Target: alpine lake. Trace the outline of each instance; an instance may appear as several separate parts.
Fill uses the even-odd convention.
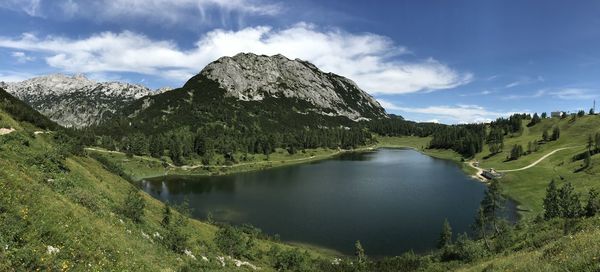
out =
[[[206,219],[210,212],[214,221],[227,222],[235,225],[250,224],[270,235],[278,235],[282,241],[312,245],[351,255],[356,240],[360,240],[369,256],[386,256],[399,255],[407,251],[426,252],[435,248],[444,220],[449,220],[454,234],[472,232],[472,225],[480,202],[484,196],[486,185],[467,176],[454,162],[430,157],[411,149],[378,149],[370,152],[348,152],[330,159],[315,162],[221,176],[169,176],[142,180],[143,189],[157,199],[175,204],[188,200],[194,218]],[[517,221],[516,204],[508,199],[504,214],[510,221]]]

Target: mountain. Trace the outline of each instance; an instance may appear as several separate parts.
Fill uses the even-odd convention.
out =
[[[118,82],[96,82],[81,75],[68,76],[61,74],[52,74],[14,83],[8,83],[0,82],[0,86],[16,97],[27,103],[40,112],[59,124],[66,127],[83,127],[96,124],[107,118],[131,102],[142,97],[153,94],[152,90],[140,85]]]
[[[314,106],[304,110],[312,111],[331,116],[345,116],[354,121],[385,117],[385,112],[375,99],[363,91],[352,80],[330,73],[325,73],[312,64],[298,59],[291,60],[281,55],[269,56],[241,53],[233,57],[223,57],[211,63],[202,70],[199,77],[190,81],[211,80],[218,83],[219,87],[225,91],[225,96],[236,98],[241,101],[262,101],[267,97],[290,98],[306,101]]]
[[[197,75],[188,80],[183,87],[172,91],[143,98],[124,108],[119,120],[113,119],[111,123],[120,122],[120,130],[132,129],[155,133],[157,129],[163,130],[183,127],[198,128],[209,123],[220,122],[246,130],[259,129],[265,131],[285,131],[294,129],[351,126],[362,120],[387,118],[385,111],[374,98],[362,90],[350,80],[334,74],[321,71],[312,64],[301,60],[291,60],[281,55],[269,56],[242,53],[232,57],[223,57],[209,64]]]

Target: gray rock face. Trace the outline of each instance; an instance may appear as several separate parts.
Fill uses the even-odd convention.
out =
[[[241,53],[231,57],[223,57],[205,67],[201,72],[203,76],[218,83],[226,92],[226,96],[235,97],[243,101],[259,101],[267,97],[278,97],[295,98],[309,102],[321,110],[321,114],[333,116],[345,116],[355,121],[386,117],[385,111],[374,98],[362,90],[352,80],[330,73],[325,73],[312,64],[298,59],[291,60],[281,55],[267,56]]]
[[[82,75],[69,76],[60,74],[52,74],[14,83],[8,83],[0,82],[0,86],[13,95],[23,101],[62,126],[78,128],[97,124],[129,103],[142,97],[153,94],[152,90],[140,85],[117,82],[96,82],[88,79]]]

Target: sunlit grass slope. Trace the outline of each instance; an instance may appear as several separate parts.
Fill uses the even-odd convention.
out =
[[[0,117],[4,125],[16,128],[15,132],[0,137],[0,271],[32,271],[36,269],[54,271],[175,271],[189,269],[194,271],[203,270],[252,270],[247,266],[236,267],[233,260],[225,259],[225,268],[217,258],[226,255],[217,248],[213,239],[219,227],[189,218],[180,230],[188,239],[181,245],[189,254],[172,250],[161,242],[166,232],[162,224],[164,204],[140,192],[146,204],[141,222],[137,223],[123,215],[122,211],[127,193],[134,185],[105,169],[103,165],[91,158],[84,156],[68,156],[64,159],[53,137],[55,133],[45,134],[33,134],[40,129],[29,124],[17,122],[0,109]],[[251,258],[239,258],[267,271],[273,271],[274,258],[268,253],[275,244],[285,250],[293,247],[260,238],[253,243]],[[307,254],[317,258],[322,255],[309,249]],[[173,210],[173,216],[179,213]]]

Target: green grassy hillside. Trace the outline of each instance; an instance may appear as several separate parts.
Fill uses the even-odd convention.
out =
[[[321,254],[314,250],[290,251],[294,247],[269,240],[263,235],[251,228],[239,229],[224,228],[183,217],[174,208],[170,217],[173,222],[169,225],[162,224],[164,204],[137,190],[145,205],[141,219],[138,223],[126,215],[125,199],[134,186],[126,180],[108,171],[106,166],[85,155],[73,155],[68,152],[60,131],[43,134],[34,134],[41,129],[29,123],[19,122],[6,112],[0,109],[0,121],[16,131],[0,136],[0,227],[0,271],[31,271],[35,270],[68,271],[142,271],[217,270],[254,270],[248,265],[236,266],[233,259],[224,259],[225,269],[217,258],[232,255],[237,247],[244,246],[237,258],[260,268],[264,271],[272,271],[278,265],[287,264],[288,258],[295,258],[313,267],[332,257]],[[231,251],[215,242],[215,236],[230,242]],[[228,232],[217,234],[220,229]]]
[[[502,153],[490,157],[489,149],[485,147],[484,152],[477,154],[475,159],[481,161],[481,168],[493,168],[498,170],[519,169],[532,163],[554,150],[562,148],[571,148],[557,152],[533,167],[522,171],[508,172],[501,180],[506,194],[520,203],[522,209],[529,211],[522,214],[529,217],[534,216],[542,211],[541,202],[544,196],[547,185],[553,179],[561,182],[570,181],[581,192],[586,192],[591,188],[600,189],[600,155],[592,156],[592,166],[579,172],[583,164],[582,160],[573,161],[573,157],[587,150],[588,136],[600,132],[600,116],[585,116],[575,119],[567,118],[563,119],[555,118],[549,118],[532,127],[528,127],[524,124],[522,133],[505,138],[505,147]],[[526,150],[529,142],[541,140],[544,130],[551,132],[554,126],[560,127],[561,135],[557,141],[550,141],[539,146],[539,150],[513,161],[506,161],[512,146],[516,144],[522,145]]]
[[[501,180],[505,194],[519,203],[524,217],[534,217],[542,211],[542,201],[547,186],[552,179],[562,182],[571,181],[578,191],[585,192],[592,188],[600,189],[600,154],[592,156],[592,166],[586,169],[580,170],[583,164],[582,160],[573,161],[573,157],[587,150],[588,137],[600,132],[600,115],[579,117],[575,119],[568,117],[563,119],[555,118],[548,118],[531,127],[527,127],[529,120],[523,121],[523,128],[521,132],[507,135],[504,140],[504,150],[496,155],[491,155],[488,144],[484,147],[483,152],[479,153],[473,158],[463,158],[454,152],[447,150],[427,149],[430,138],[408,137],[379,137],[380,144],[391,146],[406,146],[418,149],[429,155],[459,162],[469,160],[474,160],[480,162],[480,167],[487,169],[493,168],[498,171],[520,169],[533,163],[552,151],[563,148],[568,148],[557,152],[530,168],[520,171],[506,172]],[[521,145],[527,151],[528,143],[540,140],[538,150],[523,156],[516,160],[507,160],[513,145]],[[561,137],[555,141],[542,142],[542,134],[546,129],[550,135],[554,126],[560,127]],[[474,169],[463,165],[463,169],[470,174],[474,174]]]
[[[70,136],[21,103],[12,103],[9,96],[0,102],[0,128],[10,128],[10,132],[0,136],[0,271],[252,271],[259,268],[263,271],[573,271],[600,271],[600,217],[578,218],[566,221],[561,218],[547,220],[532,219],[540,214],[547,183],[554,177],[561,185],[569,180],[580,193],[599,186],[599,154],[593,157],[591,167],[579,172],[582,161],[572,161],[573,156],[583,151],[589,134],[600,131],[600,116],[589,116],[573,120],[548,119],[505,140],[505,152],[490,157],[487,150],[475,156],[484,167],[505,170],[524,167],[557,148],[574,147],[557,153],[534,167],[521,171],[508,173],[500,181],[505,194],[519,201],[527,211],[524,218],[515,227],[501,226],[502,231],[486,240],[474,240],[454,237],[453,242],[441,250],[422,255],[407,253],[401,256],[378,259],[353,258],[302,246],[287,245],[270,238],[249,226],[232,227],[224,224],[190,219],[185,207],[174,207],[165,213],[165,204],[138,190],[130,175],[138,172],[115,167],[114,161],[137,160],[143,157],[126,158],[122,153],[112,160],[97,160],[85,153]],[[413,147],[435,157],[454,160],[469,171],[458,154],[450,151],[424,149],[429,138],[406,137],[402,138],[378,137],[380,147]],[[541,145],[539,150],[513,161],[505,161],[509,147],[539,139],[544,129],[559,126],[562,131],[560,140]],[[51,132],[39,133],[54,128]]]
[[[377,137],[381,145],[395,147],[411,147],[431,156],[453,160],[463,165],[464,171],[472,175],[474,169],[466,165],[469,160],[479,161],[482,168],[493,168],[501,171],[519,169],[530,165],[556,149],[567,148],[553,154],[532,167],[519,171],[505,172],[503,177],[499,180],[503,194],[519,202],[523,217],[516,226],[490,239],[492,250],[487,249],[482,239],[467,242],[457,241],[450,247],[450,260],[443,261],[445,253],[441,252],[437,259],[426,261],[419,259],[421,263],[414,266],[415,270],[430,271],[456,270],[461,271],[600,271],[600,223],[598,215],[590,218],[580,218],[569,221],[558,219],[546,221],[539,218],[544,212],[543,202],[549,182],[554,179],[559,187],[568,182],[572,183],[576,192],[580,194],[581,205],[586,205],[589,189],[600,190],[600,155],[592,155],[590,167],[582,169],[583,160],[574,160],[575,156],[587,150],[588,137],[600,131],[600,116],[583,116],[585,117],[558,119],[560,118],[545,119],[540,123],[531,127],[526,126],[529,121],[524,121],[522,132],[505,136],[503,152],[491,156],[488,145],[473,158],[463,158],[455,152],[448,150],[426,149],[431,138],[407,137]],[[507,160],[513,145],[522,145],[527,151],[528,142],[540,141],[538,150],[511,161]],[[543,132],[548,129],[551,134],[553,127],[560,127],[561,134],[558,140],[545,142],[541,141]]]

